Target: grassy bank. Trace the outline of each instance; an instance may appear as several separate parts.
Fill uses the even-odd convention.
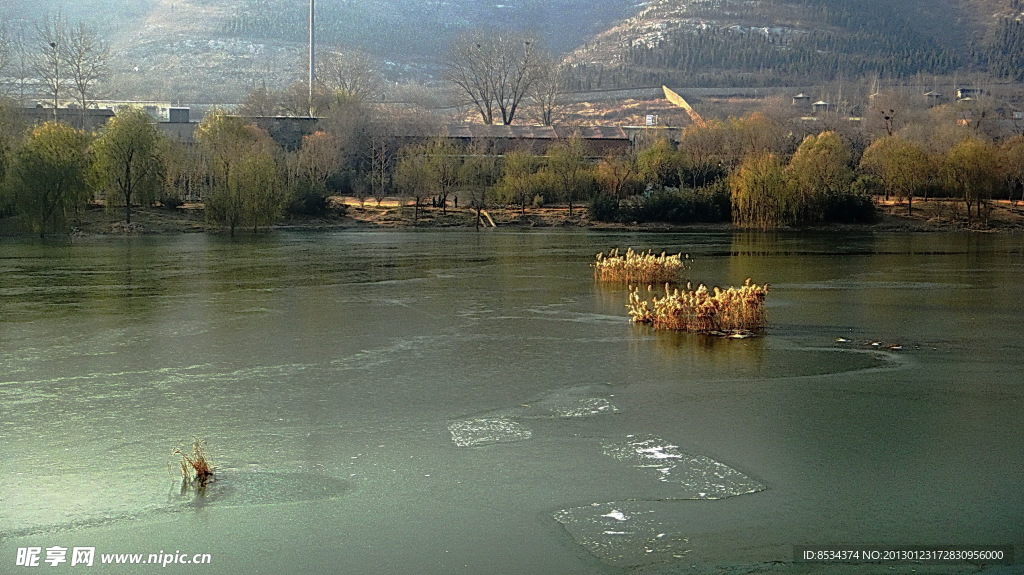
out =
[[[1024,230],[1024,206],[1008,202],[993,202],[987,225],[967,222],[962,202],[938,200],[923,201],[915,199],[913,213],[908,215],[905,205],[883,204],[879,206],[880,219],[874,224],[827,225],[810,228],[820,230],[941,231],[1007,231]],[[372,200],[364,205],[350,205],[346,216],[321,218],[307,217],[293,217],[277,223],[271,229],[327,230],[353,228],[475,228],[477,220],[476,211],[469,209],[420,207],[418,220],[413,223],[413,208],[386,203],[379,207]],[[151,208],[138,208],[133,211],[132,225],[125,226],[120,213],[109,213],[102,209],[90,208],[72,218],[73,235],[105,235],[219,232],[220,228],[206,222],[201,206],[187,204],[177,209]],[[587,216],[586,211],[577,206],[571,218],[568,213],[568,207],[556,205],[529,209],[524,214],[519,208],[493,208],[486,210],[497,227],[586,227],[605,230],[664,231],[705,229],[726,230],[732,228],[729,223],[682,225],[652,223],[638,224],[593,222]],[[1,218],[0,236],[27,235],[14,218]]]

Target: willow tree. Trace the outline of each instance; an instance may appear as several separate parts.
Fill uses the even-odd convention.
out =
[[[778,154],[783,153],[789,145],[789,136],[790,132],[786,127],[761,113],[754,113],[741,118],[729,118],[723,126],[725,142],[724,141],[722,162],[728,167],[738,166],[747,156],[753,154],[771,153]]]
[[[431,171],[428,158],[425,152],[425,146],[420,144],[405,147],[400,150],[393,176],[395,184],[404,196],[411,197],[414,201],[414,210],[413,223],[418,222],[420,204],[431,184]]]
[[[542,163],[542,159],[527,150],[518,149],[505,154],[502,161],[501,177],[497,185],[496,191],[504,201],[519,204],[523,216],[526,212],[526,206],[532,199],[537,188],[537,173]]]
[[[669,186],[675,186],[679,184],[679,170],[681,158],[670,141],[664,137],[642,145],[636,154],[636,160],[638,176],[645,184],[658,188]]]
[[[1005,180],[1007,198],[1012,200],[1015,192],[1021,192],[1020,201],[1024,202],[1024,136],[1017,135],[1002,142],[999,149],[1000,170]]]
[[[847,193],[853,180],[853,171],[850,166],[851,156],[849,148],[837,133],[828,131],[815,136],[811,134],[805,138],[793,156],[787,169],[794,203],[793,221],[801,224],[818,222],[824,220],[827,200],[831,196]]]
[[[976,215],[979,220],[983,217],[982,210],[987,207],[999,179],[999,168],[997,150],[992,144],[975,138],[967,138],[949,150],[942,159],[941,166],[942,175],[951,191],[960,196],[965,202],[968,220],[972,219],[971,207],[976,207]]]
[[[344,152],[341,140],[333,134],[321,131],[317,131],[302,138],[301,146],[297,153],[296,167],[298,177],[307,181],[319,188],[326,188],[328,180],[340,170]]]
[[[459,178],[461,187],[469,192],[470,206],[476,212],[476,229],[483,227],[483,213],[487,206],[489,192],[494,188],[500,176],[500,172],[497,156],[486,149],[483,145],[477,144],[471,148],[460,165]]]
[[[63,123],[48,122],[35,127],[28,134],[22,146],[14,153],[11,168],[11,181],[14,208],[29,229],[43,237],[49,232],[64,231],[67,227],[70,216],[88,201],[89,188],[87,183],[90,160],[87,150],[91,139],[83,132]]]
[[[204,155],[209,170],[210,188],[204,200],[207,218],[228,226],[231,235],[239,226],[251,226],[254,231],[277,220],[281,214],[285,199],[284,180],[278,159],[279,149],[265,131],[236,117],[216,112],[206,117],[196,129],[196,139]]]
[[[548,149],[546,170],[568,204],[570,217],[573,217],[574,201],[584,199],[588,185],[593,183],[593,178],[587,158],[587,146],[580,136],[575,135],[567,139],[556,143]]]
[[[642,183],[639,176],[637,167],[636,154],[631,152],[624,155],[609,155],[598,162],[594,168],[594,176],[604,194],[615,201],[616,208],[621,201],[631,194],[642,190]]]
[[[462,151],[446,137],[439,136],[423,144],[408,146],[401,153],[395,171],[396,184],[415,200],[414,222],[418,220],[419,204],[427,194],[438,198],[445,214],[447,200],[459,183],[462,158]]]
[[[142,109],[133,107],[120,110],[102,129],[93,146],[95,160],[93,171],[98,185],[105,194],[107,209],[122,206],[124,210],[125,222],[130,224],[133,203],[152,203],[156,198],[163,180],[164,160],[162,154],[164,144],[162,136],[146,113]]]
[[[163,188],[165,192],[160,201],[175,199],[183,201],[196,202],[209,195],[211,186],[210,177],[211,171],[208,166],[208,159],[205,153],[197,147],[190,144],[165,139],[162,155],[164,163],[163,169],[164,181]]]
[[[10,195],[6,193],[5,185],[8,168],[12,161],[12,157],[18,143],[22,140],[26,127],[26,122],[16,101],[0,95],[0,215],[9,212],[11,200]]]
[[[787,179],[786,168],[781,159],[775,154],[765,152],[749,155],[730,176],[729,182],[733,211],[733,221],[736,226],[766,230],[778,228],[793,223],[794,204]]]
[[[680,136],[678,168],[681,183],[685,183],[694,188],[705,186],[721,178],[725,172],[724,163],[729,153],[727,149],[728,141],[726,125],[718,120],[709,120],[701,123],[693,123],[684,128]]]
[[[914,195],[924,190],[932,178],[934,167],[930,157],[924,150],[915,144],[899,136],[887,136],[877,140],[865,150],[860,163],[860,169],[881,178],[887,196],[891,194],[899,199],[907,201],[908,214],[912,213],[912,203]]]

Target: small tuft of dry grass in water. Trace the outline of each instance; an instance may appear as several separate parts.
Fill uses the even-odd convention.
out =
[[[651,297],[650,301],[642,294],[639,288],[632,288],[627,306],[632,322],[651,325],[657,329],[684,331],[697,333],[733,335],[752,332],[763,329],[766,323],[764,304],[769,285],[758,286],[747,279],[743,286],[723,290],[717,287],[710,290],[703,284],[694,289],[688,284],[685,290],[673,289],[666,283],[664,296],[655,295],[651,287],[646,288]]]
[[[215,479],[214,467],[208,459],[205,452],[206,445],[204,440],[194,439],[190,450],[179,447],[171,453],[182,457],[179,463],[183,482],[196,484],[200,487],[204,487],[211,481]]]
[[[687,268],[686,263],[689,259],[689,255],[683,256],[682,254],[668,255],[664,252],[659,256],[654,255],[650,250],[646,252],[635,252],[630,248],[621,257],[617,248],[606,254],[599,252],[593,265],[595,278],[600,281],[633,284],[650,284],[673,283],[679,280],[680,273]]]

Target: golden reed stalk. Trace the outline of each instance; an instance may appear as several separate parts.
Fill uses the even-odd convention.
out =
[[[693,291],[688,283],[686,290],[672,289],[666,283],[664,297],[653,295],[650,301],[641,295],[639,288],[631,288],[627,307],[632,322],[651,325],[655,328],[700,333],[729,333],[750,332],[763,329],[766,323],[764,304],[769,285],[759,286],[747,279],[743,286],[723,290],[717,287],[710,290],[703,284]],[[648,287],[648,294],[654,291]]]
[[[625,255],[620,256],[617,248],[607,254],[597,253],[596,261],[593,265],[595,278],[600,281],[633,284],[650,284],[673,283],[679,280],[680,273],[687,267],[684,259],[689,261],[689,256],[680,254],[668,255],[664,252],[659,256],[655,256],[651,251],[643,252],[635,252],[631,249],[627,249]]]

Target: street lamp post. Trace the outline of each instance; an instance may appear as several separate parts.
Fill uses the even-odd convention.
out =
[[[56,42],[50,42],[49,44],[53,52],[53,56],[55,71],[53,82],[54,92],[54,108],[53,113],[55,122],[58,122],[58,105],[60,81],[59,76],[59,57],[58,46]]]

